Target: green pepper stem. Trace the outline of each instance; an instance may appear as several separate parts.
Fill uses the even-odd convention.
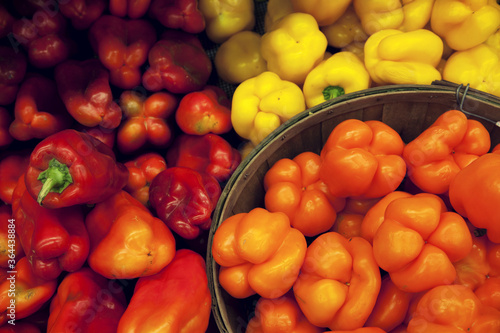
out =
[[[39,193],[37,198],[37,202],[41,205],[44,198],[51,192],[62,193],[73,181],[67,165],[60,162],[54,158],[49,162],[49,166],[47,169],[40,173],[37,179],[41,181],[43,185]]]
[[[324,100],[327,101],[334,98],[338,97],[345,94],[345,92],[343,88],[339,86],[327,86],[323,91]]]

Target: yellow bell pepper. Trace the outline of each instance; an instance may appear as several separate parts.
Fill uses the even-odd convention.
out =
[[[292,5],[291,0],[269,0],[266,7],[266,12],[264,18],[264,32],[268,32],[274,29],[274,25],[281,19],[287,15],[294,12]]]
[[[309,14],[296,12],[287,15],[278,22],[273,30],[265,33],[262,37],[261,42],[261,53],[263,57],[267,62],[268,70],[277,73],[281,79],[290,81],[300,85],[304,82],[306,75],[322,60],[327,47],[327,40],[325,35],[321,32],[317,23],[313,16]]]
[[[266,62],[261,55],[260,49],[261,45],[261,35],[252,31],[241,31],[232,36],[226,41],[221,44],[217,50],[214,59],[214,64],[219,78],[229,83],[234,84],[240,83],[267,70],[267,66]]]
[[[441,38],[431,31],[426,29],[421,29],[409,32],[404,32],[394,29],[386,29],[375,33],[368,38],[365,44],[364,55],[365,53],[365,65],[373,81],[381,85],[392,84],[431,84],[433,80],[441,80],[441,74],[436,68],[439,64],[442,58],[443,50],[443,43]]]
[[[499,54],[500,54],[500,30],[497,30],[496,32],[491,35],[490,36],[486,41],[485,44],[486,44],[491,47]]]
[[[360,43],[365,42],[368,36],[364,31],[359,18],[355,11],[353,6],[349,6],[342,16],[335,22],[329,25],[320,27],[320,30],[324,33],[327,38],[329,45],[336,48],[342,48],[354,43]]]
[[[309,73],[306,78],[303,87],[303,91],[307,107],[310,108],[338,96],[349,93],[369,88],[371,80],[370,76],[363,63],[356,54],[349,52],[337,52],[322,62]]]
[[[255,25],[254,0],[198,0],[198,7],[204,17],[206,24],[205,32],[207,36],[212,42],[220,44],[236,33],[245,30],[252,30]]]
[[[500,53],[493,48],[483,43],[470,49],[462,51],[456,51],[449,57],[444,66],[443,73],[443,79],[459,84],[469,84],[471,88],[480,90],[500,97]]]
[[[432,31],[441,36],[452,49],[457,50],[465,50],[478,45],[486,41],[500,26],[500,7],[495,1],[481,0],[436,0],[433,8],[430,22]]]
[[[293,8],[295,12],[301,12],[311,14],[316,20],[319,26],[324,26],[332,24],[340,18],[344,13],[349,6],[353,0],[291,0]]]
[[[284,122],[299,113],[305,110],[305,101],[302,91],[299,86],[292,82],[282,79],[274,72],[266,71],[253,78],[246,80],[237,86],[233,94],[231,112],[231,122],[236,133],[241,137],[250,141],[254,146],[258,145],[261,141]]]

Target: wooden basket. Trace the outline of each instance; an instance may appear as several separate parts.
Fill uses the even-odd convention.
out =
[[[300,153],[306,151],[319,152],[333,128],[342,121],[351,118],[363,120],[380,120],[392,127],[400,134],[404,142],[409,142],[435,121],[437,117],[446,111],[453,109],[463,110],[470,118],[481,121],[490,133],[493,146],[500,142],[500,128],[497,123],[500,118],[500,99],[494,96],[461,86],[442,81],[438,81],[431,85],[401,85],[372,88],[342,96],[302,112],[275,130],[244,159],[225,186],[215,211],[209,237],[207,252],[207,272],[213,299],[213,313],[220,332],[245,332],[248,321],[252,316],[257,296],[242,300],[235,299],[224,291],[218,283],[218,266],[211,255],[213,235],[220,223],[230,216],[238,213],[247,212],[256,207],[264,207],[264,198],[263,179],[265,174],[274,163],[282,158],[293,158]]]

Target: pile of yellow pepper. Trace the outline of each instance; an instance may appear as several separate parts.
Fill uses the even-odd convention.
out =
[[[214,61],[218,76],[226,82],[237,85],[232,98],[232,122],[234,130],[254,147],[282,123],[298,113],[338,96],[376,86],[398,84],[430,84],[436,80],[445,80],[459,84],[467,84],[471,87],[500,97],[500,5],[492,0],[268,0],[264,21],[264,34],[254,32],[255,20],[253,0],[230,0],[232,8],[220,8],[219,21],[212,35],[207,25],[207,36],[219,45]],[[223,25],[229,26],[225,31]]]

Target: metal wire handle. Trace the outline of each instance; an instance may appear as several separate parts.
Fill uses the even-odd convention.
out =
[[[490,122],[494,124],[498,127],[500,127],[500,121],[496,121],[467,111],[463,109],[463,106],[465,102],[466,97],[470,87],[470,84],[467,84],[464,89],[464,91],[460,97],[460,92],[463,86],[465,85],[461,84],[457,86],[456,92],[456,96],[458,107],[459,110],[467,115],[471,116]]]

